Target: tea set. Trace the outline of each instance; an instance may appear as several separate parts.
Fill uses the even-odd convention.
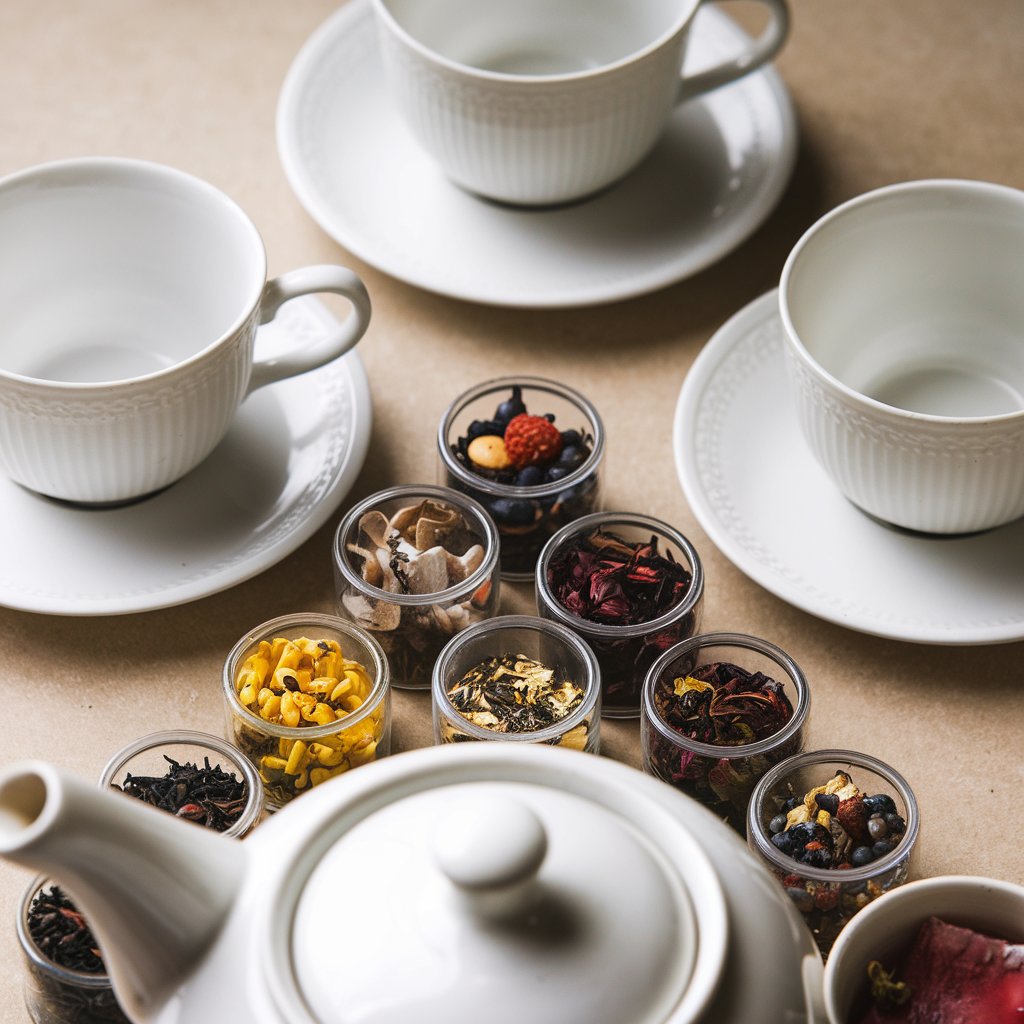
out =
[[[68,881],[107,953],[114,990],[131,1020],[153,1024],[242,1019],[264,1022],[585,1020],[661,1024],[847,1020],[860,939],[905,920],[911,885],[880,898],[849,925],[827,969],[792,903],[722,821],[666,785],[607,759],[546,747],[484,743],[432,748],[385,759],[302,796],[238,844],[108,793],[40,761],[0,769],[0,855]],[[0,350],[0,483],[25,530],[44,530],[76,571],[49,590],[17,565],[0,584],[4,604],[56,614],[107,614],[166,607],[233,585],[285,556],[326,521],[357,475],[368,447],[370,394],[354,350],[372,315],[365,286],[344,266],[309,266],[271,279],[255,225],[225,194],[182,172],[137,160],[92,157],[34,167],[0,180],[0,237],[16,240],[17,259],[0,254],[6,317]],[[447,295],[512,306],[573,306],[641,294],[697,271],[746,239],[777,202],[792,168],[796,138],[789,98],[767,63],[784,43],[789,18],[784,0],[765,0],[769,25],[754,42],[701,0],[524,0],[352,0],[312,37],[291,68],[278,107],[278,142],[288,181],[314,220],[353,253],[397,277]],[[1021,349],[1024,193],[988,183],[936,179],[888,186],[849,201],[811,226],[789,254],[778,289],[739,313],[708,343],[682,387],[673,434],[681,486],[708,535],[743,571],[794,604],[855,629],[932,643],[987,643],[1024,637],[1024,592],[990,539],[1024,516],[1024,358]],[[117,516],[120,540],[144,549],[158,526],[192,516],[195,549],[184,573],[151,555],[101,581],[82,516]],[[265,452],[269,502],[227,525],[215,509],[256,457],[256,418],[276,415],[283,436]],[[853,569],[838,531],[866,542],[922,602],[901,620],[905,594]],[[320,446],[296,469],[291,441],[310,420]],[[340,294],[351,308],[339,324],[310,296]],[[980,880],[941,880],[965,908]],[[801,536],[805,559],[784,547],[801,521],[826,524]],[[998,581],[1000,612],[988,606],[978,572]],[[928,557],[940,537],[947,562]],[[352,147],[339,159],[339,130]]]

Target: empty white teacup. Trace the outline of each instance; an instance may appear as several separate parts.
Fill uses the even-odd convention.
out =
[[[183,172],[148,162],[115,158],[84,158],[36,166],[0,180],[0,470],[22,485],[46,495],[83,503],[118,502],[142,496],[172,483],[198,464],[221,440],[244,397],[257,387],[322,366],[351,348],[364,333],[371,313],[365,287],[351,271],[337,266],[309,266],[267,281],[265,248],[254,224],[234,202],[212,186]],[[252,361],[257,327],[273,318],[284,301],[313,292],[333,292],[350,300],[353,310],[333,334],[275,359]]]
[[[998,526],[1024,515],[1024,192],[995,184],[962,180],[925,180],[884,187],[844,203],[817,222],[801,237],[784,266],[779,293],[787,359],[802,431],[814,455],[841,490],[856,506],[885,522],[916,531],[940,534],[973,532]]]
[[[481,195],[514,204],[554,204],[586,196],[616,181],[637,165],[655,144],[676,104],[752,72],[778,51],[787,35],[789,18],[785,0],[760,0],[769,8],[770,22],[763,34],[735,57],[701,73],[681,76],[681,66],[694,17],[703,0],[373,0],[386,73],[393,95],[414,136],[457,184]]]

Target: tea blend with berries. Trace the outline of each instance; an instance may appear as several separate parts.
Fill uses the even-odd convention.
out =
[[[654,692],[654,706],[662,722],[680,736],[710,746],[744,746],[765,740],[782,731],[792,718],[794,710],[782,684],[760,672],[749,672],[732,663],[718,662],[695,667],[685,676],[659,682]],[[746,813],[752,789],[772,765],[799,751],[801,739],[797,732],[766,752],[747,755],[709,757],[681,747],[650,726],[646,735],[649,768],[660,778],[699,801],[742,834],[745,830]]]
[[[549,536],[566,523],[594,510],[597,504],[599,481],[597,469],[552,493],[537,495],[529,493],[535,488],[549,488],[579,471],[593,455],[594,437],[584,426],[562,429],[551,411],[527,410],[521,385],[514,385],[509,396],[498,404],[490,420],[472,420],[465,434],[448,446],[453,458],[473,476],[490,483],[516,489],[516,493],[499,496],[490,491],[473,489],[449,475],[447,485],[465,490],[485,506],[498,527],[501,538],[501,572],[524,576],[532,573],[539,553]]]
[[[244,812],[247,800],[247,784],[233,773],[225,771],[219,765],[211,766],[209,758],[205,758],[203,767],[190,763],[180,764],[165,754],[164,759],[170,767],[163,776],[151,777],[127,774],[121,785],[112,787],[155,807],[220,832],[224,832],[237,822]]]
[[[103,979],[106,971],[100,950],[85,919],[59,887],[54,885],[37,891],[31,902],[26,917],[27,932],[32,943],[44,959],[60,968]],[[28,965],[29,976],[26,986],[26,1002],[33,1019],[48,1024],[129,1024],[110,987],[102,984],[97,987],[62,979],[31,960]]]
[[[867,967],[871,1005],[859,1024],[1016,1024],[1021,1018],[1024,1005],[1024,945],[1016,945],[931,917],[921,927],[909,951],[899,959],[894,970],[888,970],[878,961],[871,961]]]

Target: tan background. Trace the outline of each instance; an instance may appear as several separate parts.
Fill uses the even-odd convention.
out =
[[[981,648],[930,648],[866,637],[819,621],[764,592],[722,557],[698,527],[682,496],[673,468],[669,423],[680,383],[701,346],[734,311],[775,284],[786,252],[809,222],[838,202],[875,186],[910,178],[957,175],[1024,187],[1024,6],[1015,0],[795,0],[793,34],[777,65],[797,105],[802,138],[796,173],[775,215],[738,251],[689,281],[633,301],[584,310],[536,312],[494,309],[441,298],[397,282],[347,255],[316,226],[293,197],[277,159],[274,111],[282,78],[306,38],[336,7],[334,0],[5,0],[0,6],[0,174],[55,158],[92,154],[128,155],[170,163],[212,182],[241,202],[265,235],[272,274],[308,262],[343,261],[363,275],[375,303],[374,320],[361,347],[376,403],[370,456],[351,498],[393,483],[434,480],[433,432],[444,405],[462,388],[499,373],[538,373],[574,383],[601,409],[609,432],[607,505],[646,510],[677,525],[696,543],[708,571],[705,628],[744,630],[776,641],[802,664],[814,689],[809,745],[850,747],[873,753],[903,770],[919,796],[924,818],[917,873],[973,872],[1024,882],[1020,834],[1024,644]],[[333,609],[328,540],[348,500],[326,526],[279,566],[232,590],[177,609],[118,618],[54,618],[0,609],[0,686],[5,712],[3,760],[38,754],[93,778],[114,749],[139,735],[174,725],[221,731],[219,676],[223,657],[238,636],[254,624],[288,611]],[[13,916],[29,874],[0,865],[0,951],[9,981],[0,988],[0,1023],[24,1022]],[[399,750],[430,742],[427,696],[397,694],[394,737]],[[638,758],[636,723],[605,726],[605,752],[635,764]],[[505,610],[530,610],[533,595],[507,589]]]

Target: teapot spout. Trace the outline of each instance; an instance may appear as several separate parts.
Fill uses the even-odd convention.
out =
[[[114,991],[125,1012],[136,1022],[150,1022],[203,956],[225,920],[244,871],[245,851],[242,845],[135,800],[102,790],[46,763],[29,760],[0,769],[0,856],[41,872],[65,886],[88,921],[101,947]]]

